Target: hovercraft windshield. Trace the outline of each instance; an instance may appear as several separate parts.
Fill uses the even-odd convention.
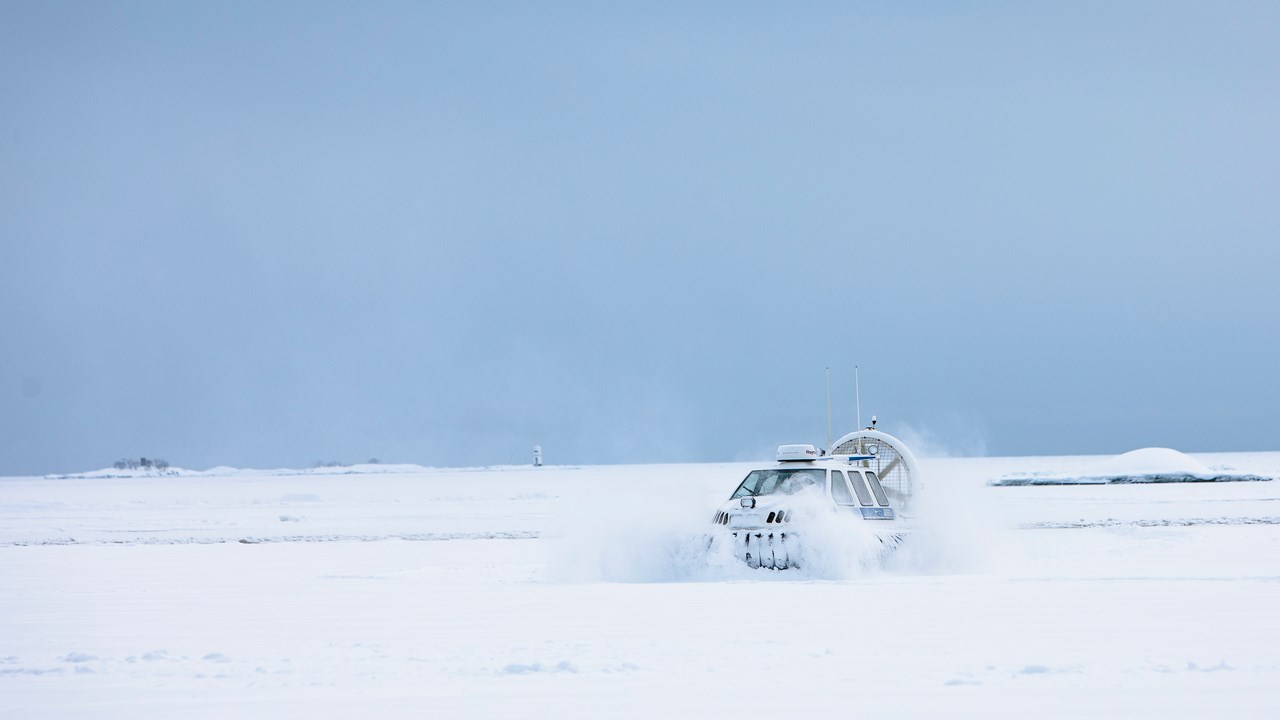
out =
[[[765,469],[752,471],[739,486],[730,499],[752,496],[779,494],[791,495],[810,487],[821,487],[825,481],[825,469],[805,468],[803,469]]]

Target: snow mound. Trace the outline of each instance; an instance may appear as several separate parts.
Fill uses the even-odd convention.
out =
[[[107,468],[79,473],[65,474],[47,474],[43,478],[60,480],[71,479],[121,479],[144,478],[178,477],[196,474],[192,471],[177,467],[169,467],[162,469],[152,468],[141,468],[125,469]]]
[[[1172,475],[1183,474],[1206,478],[1212,477],[1216,474],[1202,463],[1179,451],[1169,448],[1152,447],[1134,450],[1100,462],[1091,467],[1092,475],[1099,476],[1131,476],[1165,474]]]
[[[1007,475],[987,483],[993,486],[1157,483],[1200,482],[1268,481],[1269,477],[1237,472],[1230,468],[1211,468],[1182,452],[1169,448],[1150,447],[1135,450],[1086,466],[1082,472],[1074,474],[1056,473],[1036,473]]]

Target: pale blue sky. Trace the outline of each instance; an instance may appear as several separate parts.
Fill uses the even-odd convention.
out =
[[[635,8],[583,3],[4,3],[0,13],[0,474],[59,472],[101,467],[122,456],[157,455],[183,466],[290,466],[369,459],[448,465],[523,462],[540,442],[550,463],[719,460],[765,456],[776,442],[825,441],[823,367],[832,366],[837,432],[853,427],[852,365],[862,366],[864,414],[878,413],[888,429],[927,434],[943,450],[997,454],[1106,453],[1159,444],[1189,451],[1279,449],[1280,351],[1280,92],[1280,3],[647,3]]]

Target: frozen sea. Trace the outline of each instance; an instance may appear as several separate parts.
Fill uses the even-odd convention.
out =
[[[740,715],[819,717],[1280,717],[1280,482],[992,487],[986,481],[1011,474],[1070,473],[1100,461],[1089,457],[925,459],[930,534],[883,565],[835,551],[819,571],[755,571],[699,553],[697,536],[751,465],[716,464],[440,470],[408,466],[367,466],[299,471],[215,470],[164,476],[103,472],[66,477],[0,479],[0,718],[721,717]],[[1195,454],[1205,466],[1280,476],[1280,453]]]

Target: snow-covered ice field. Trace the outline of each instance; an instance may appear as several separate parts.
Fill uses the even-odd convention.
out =
[[[726,717],[733,713],[794,717],[1280,717],[1280,482],[992,487],[986,481],[1011,474],[1070,473],[1098,457],[926,459],[932,538],[922,538],[881,569],[835,552],[819,572],[754,571],[699,554],[695,538],[750,466],[733,464],[431,470],[406,465],[294,472],[211,471],[170,477],[0,478],[0,718],[270,717]],[[1194,456],[1207,466],[1280,476],[1280,452]]]

